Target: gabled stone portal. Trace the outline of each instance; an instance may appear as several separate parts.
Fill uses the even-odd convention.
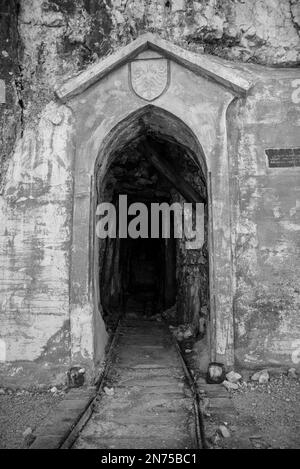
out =
[[[245,96],[251,87],[251,81],[248,74],[233,68],[223,61],[191,53],[148,34],[146,34],[106,59],[66,83],[56,90],[56,95],[72,109],[76,127],[75,135],[74,206],[72,236],[73,242],[71,264],[71,333],[73,361],[82,363],[84,358],[97,363],[103,355],[106,335],[101,317],[101,306],[95,272],[95,236],[94,232],[95,192],[95,176],[102,178],[111,162],[111,155],[144,130],[138,127],[141,120],[147,121],[147,132],[159,134],[178,143],[193,152],[207,180],[209,229],[208,240],[210,259],[210,326],[209,335],[211,359],[216,359],[231,365],[234,359],[233,344],[233,299],[230,212],[226,114],[229,106],[238,96]]]

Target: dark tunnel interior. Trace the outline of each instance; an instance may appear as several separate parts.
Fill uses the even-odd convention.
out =
[[[97,202],[108,201],[115,205],[118,219],[118,200],[120,195],[126,195],[128,208],[132,203],[141,202],[148,208],[148,238],[108,238],[99,241],[98,260],[99,289],[102,314],[106,324],[110,329],[122,314],[131,314],[137,317],[151,317],[173,308],[175,314],[174,323],[191,323],[197,330],[205,322],[208,312],[208,263],[207,240],[207,211],[205,211],[205,240],[203,246],[190,250],[186,249],[185,239],[174,238],[174,217],[170,216],[170,238],[162,237],[162,226],[156,238],[151,237],[151,204],[194,202],[196,197],[201,201],[206,200],[206,178],[192,150],[178,143],[175,138],[168,137],[144,128],[137,137],[130,139],[114,151],[104,177],[98,185]],[[128,224],[136,216],[128,215]]]

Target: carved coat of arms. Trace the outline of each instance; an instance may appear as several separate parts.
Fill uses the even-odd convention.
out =
[[[132,89],[137,95],[147,101],[152,101],[162,95],[163,92],[168,88],[169,82],[169,61],[164,58],[152,58],[150,59],[143,59],[132,61],[129,65],[129,78]]]

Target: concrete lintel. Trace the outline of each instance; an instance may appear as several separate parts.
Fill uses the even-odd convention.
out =
[[[131,60],[140,53],[148,49],[156,51],[185,67],[197,74],[213,80],[234,92],[241,95],[245,95],[253,85],[252,78],[249,74],[236,68],[234,64],[224,60],[203,54],[198,54],[191,52],[160,38],[156,35],[150,33],[146,33],[106,58],[88,68],[77,76],[66,81],[62,86],[58,87],[55,91],[59,99],[65,101],[81,93],[118,67]]]

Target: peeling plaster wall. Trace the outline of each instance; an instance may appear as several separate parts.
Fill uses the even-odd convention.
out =
[[[266,72],[265,77],[261,77],[245,104],[237,105],[229,115],[229,131],[231,138],[232,196],[232,205],[236,286],[234,307],[235,319],[235,352],[237,362],[244,366],[250,366],[285,364],[298,365],[300,344],[300,318],[299,314],[300,298],[299,280],[300,276],[300,168],[268,168],[265,148],[287,148],[300,147],[300,136],[299,131],[300,119],[299,80],[296,73],[292,76],[268,78]],[[232,155],[236,144],[238,158]]]
[[[36,131],[27,130],[17,146],[9,167],[3,194],[0,198],[0,217],[2,222],[0,229],[0,300],[2,356],[0,358],[0,377],[2,372],[30,384],[32,377],[26,375],[28,371],[21,363],[16,377],[15,366],[8,370],[4,362],[25,361],[34,361],[41,369],[49,367],[49,362],[62,366],[69,366],[69,259],[71,235],[70,226],[72,211],[72,154],[70,153],[72,138],[70,131],[71,113],[67,108],[50,102],[43,113]],[[39,379],[44,380],[43,372]],[[56,379],[55,370],[52,379]],[[58,382],[63,378],[59,375]]]

